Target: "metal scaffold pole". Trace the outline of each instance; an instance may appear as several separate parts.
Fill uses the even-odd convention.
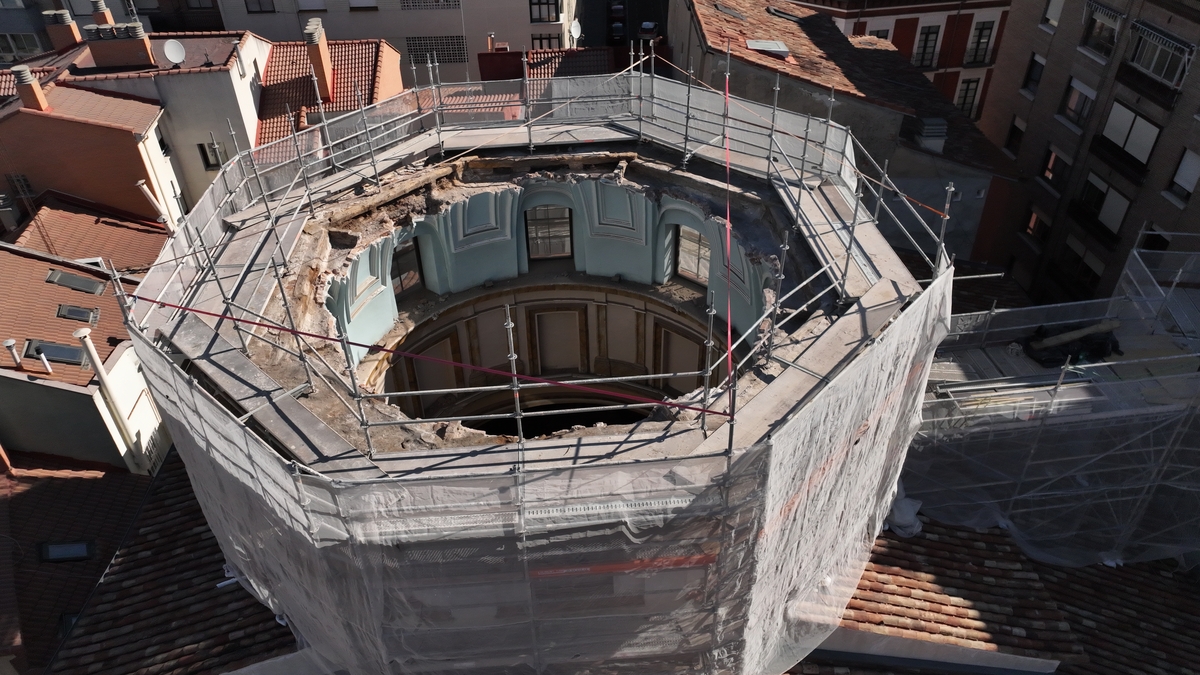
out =
[[[315,218],[315,210],[312,201],[312,193],[310,180],[307,168],[295,129],[295,124],[289,124],[290,133],[296,153],[297,161],[304,179],[306,198],[310,215]],[[288,119],[292,120],[292,113],[289,105],[286,107],[288,115]]]
[[[693,70],[692,60],[689,56],[685,111],[683,142],[683,154],[682,169],[686,170],[689,156],[688,149],[688,144],[690,132]]]
[[[522,65],[522,94],[524,101],[525,112],[529,153],[534,155],[535,149],[533,138],[533,122],[531,94],[527,52],[523,50],[521,59]]]
[[[517,359],[513,329],[515,325],[511,318],[510,306],[505,304],[505,322],[504,327],[507,333],[508,349],[508,357],[511,374],[511,388],[513,393],[514,413],[516,424],[518,440],[519,462],[519,471],[524,469],[524,444],[523,419],[520,402],[520,384],[518,376]]]
[[[367,458],[373,458],[375,453],[370,430],[370,425],[366,417],[362,394],[357,378],[356,371],[348,338],[344,330],[339,330],[338,338],[341,344],[348,374],[353,391],[353,396],[357,404],[360,427],[363,430],[368,449]]]
[[[775,276],[778,282],[772,307],[767,346],[767,359],[769,363],[773,353],[776,321],[783,293],[783,286],[786,275],[786,264],[788,256],[790,236],[790,229],[784,229],[784,241],[780,246],[780,263],[779,270]]]
[[[335,169],[339,168],[335,160],[332,144],[333,142],[329,129],[319,85],[313,66],[310,63],[310,79],[313,86],[317,101],[318,109],[321,119],[321,128],[324,132],[326,147],[331,167]]]
[[[440,88],[434,82],[434,75],[432,59],[431,55],[427,54],[427,65],[429,80],[429,85],[434,95],[434,119],[440,154],[444,154],[444,145],[441,124],[441,107]]]
[[[853,254],[853,248],[855,243],[856,229],[861,201],[862,195],[861,183],[855,186],[855,206],[850,227],[849,235],[846,247],[846,259],[841,280],[840,297],[844,303],[847,299],[847,284],[849,271]]]
[[[946,197],[943,211],[941,215],[941,225],[938,240],[938,268],[936,272],[939,276],[948,264],[948,257],[945,248],[945,239],[948,222],[950,215],[950,210],[953,194],[955,190],[953,182],[949,182],[945,189],[946,193]]]
[[[644,40],[638,39],[638,64],[637,77],[638,91],[637,95],[638,109],[638,139],[639,143],[644,141],[643,129],[644,107]]]
[[[712,364],[712,349],[714,345],[713,334],[715,313],[715,292],[710,291],[706,310],[707,320],[707,337],[704,344],[705,348],[705,367],[703,375],[703,401],[701,406],[700,421],[703,433],[706,439],[708,434],[706,421],[710,395]]]
[[[381,183],[379,171],[374,149],[374,142],[370,130],[370,123],[365,111],[364,102],[359,89],[356,83],[355,88],[355,94],[359,109],[360,116],[364,125],[364,132],[374,176],[376,187],[381,187]]]

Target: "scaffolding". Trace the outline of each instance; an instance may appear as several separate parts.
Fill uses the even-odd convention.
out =
[[[957,315],[938,359],[955,368],[967,363],[982,376],[933,383],[924,405],[922,424],[902,475],[907,496],[922,501],[922,511],[938,521],[977,527],[1005,526],[1029,555],[1049,563],[1076,566],[1097,563],[1115,564],[1173,557],[1200,549],[1200,426],[1195,414],[1200,400],[1200,364],[1194,327],[1200,314],[1191,298],[1196,292],[1198,254],[1133,250],[1112,298],[1075,303]],[[1019,344],[1040,328],[1062,329],[1119,321],[1115,335],[1124,353],[1091,362],[1066,362],[1058,369],[1031,367],[1022,373],[1004,365],[1025,366]],[[983,373],[994,362],[1003,372]]]
[[[880,167],[869,177],[854,165],[862,150],[849,130],[833,122],[723,96],[647,72],[645,57],[618,75],[441,85],[430,61],[430,85],[311,127],[267,146],[239,151],[184,220],[128,305],[133,343],[211,526],[238,580],[302,636],[314,672],[644,672],[777,673],[792,666],[834,629],[891,503],[896,477],[913,433],[932,352],[946,332],[951,280],[941,241],[909,203],[897,214],[878,197],[895,186]],[[649,459],[607,454],[541,463],[528,456],[523,432],[514,446],[487,451],[491,464],[462,464],[432,456],[411,469],[370,478],[334,478],[286,455],[248,424],[262,409],[231,410],[172,359],[170,335],[185,318],[200,318],[245,355],[256,340],[301,363],[307,380],[297,387],[269,392],[264,408],[325,383],[366,434],[359,465],[372,466],[372,427],[424,422],[369,419],[368,402],[421,392],[364,393],[356,379],[352,348],[379,348],[297,328],[283,282],[297,233],[325,199],[366,183],[381,191],[409,166],[433,173],[478,149],[594,142],[649,142],[768,181],[791,215],[793,232],[777,244],[785,259],[793,237],[813,248],[821,269],[801,281],[778,269],[775,300],[748,328],[724,341],[740,360],[721,380],[714,321],[730,321],[729,310],[708,301],[705,368],[691,373],[705,383],[700,401],[639,401],[618,406],[667,406],[726,419],[727,436],[688,453]],[[874,218],[860,202],[865,189],[927,257],[936,279],[876,334],[818,375],[778,355],[777,341],[827,295],[848,307],[855,298],[849,279],[872,288],[883,276],[859,238]],[[766,439],[743,448],[733,442],[739,376],[764,364],[780,364],[807,387]],[[519,374],[510,355],[509,383],[465,391],[513,391],[514,410],[493,416],[523,420],[520,391],[550,386],[593,387],[629,378],[599,378],[565,383]],[[334,341],[346,362],[329,361],[317,345]],[[268,318],[273,297],[283,304],[283,320]]]

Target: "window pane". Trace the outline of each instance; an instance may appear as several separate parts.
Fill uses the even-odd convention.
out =
[[[709,269],[711,253],[707,239],[697,231],[691,228],[679,226],[679,250],[677,268],[677,273],[700,284],[707,284],[709,276]]]
[[[1190,194],[1195,191],[1195,187],[1200,177],[1200,155],[1190,150],[1186,150],[1174,177],[1173,182]]]
[[[1049,0],[1044,13],[1042,21],[1052,26],[1057,26],[1063,5],[1064,0]]]
[[[393,255],[391,274],[393,291],[397,297],[422,286],[419,269],[419,263],[417,249],[414,241],[410,240],[398,246]]]
[[[1157,139],[1159,131],[1158,127],[1141,117],[1137,117],[1134,122],[1125,145],[1125,150],[1141,162],[1146,163]]]
[[[1114,232],[1118,231],[1127,209],[1129,205],[1129,201],[1116,191],[1110,189],[1105,196],[1104,203],[1099,213],[1098,218],[1104,225]]]
[[[1132,111],[1118,103],[1114,103],[1103,131],[1103,135],[1114,142],[1119,146],[1123,147],[1136,116]]]
[[[569,208],[554,206],[540,206],[526,211],[526,221],[529,255],[533,259],[568,257],[572,256],[571,237],[571,212]]]

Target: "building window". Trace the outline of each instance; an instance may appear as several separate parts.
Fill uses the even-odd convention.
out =
[[[0,34],[0,61],[10,62],[41,53],[39,42],[34,34]]]
[[[435,58],[438,63],[467,63],[467,55],[465,39],[462,35],[450,35],[448,36],[414,36],[405,38],[405,47],[411,62],[426,62],[426,57]]]
[[[976,101],[980,83],[980,79],[966,79],[962,83],[956,105],[962,112],[968,116],[973,116],[974,108]]]
[[[881,29],[869,31],[866,33],[870,36],[886,40],[889,38],[890,33],[890,29]]]
[[[1176,171],[1173,179],[1167,189],[1169,193],[1183,201],[1189,200],[1200,177],[1200,155],[1190,150],[1185,150]]]
[[[326,9],[326,5],[325,0],[297,0],[297,6],[299,11],[320,11]]]
[[[219,170],[225,162],[227,158],[223,143],[213,143],[202,143],[197,145],[202,161],[206,170]]]
[[[1082,44],[1094,52],[1107,58],[1113,54],[1122,15],[1115,11],[1096,2],[1088,2],[1089,13],[1085,20],[1085,30]]]
[[[460,9],[460,0],[401,0],[401,10],[420,10],[443,9]]]
[[[26,341],[23,357],[37,359],[44,355],[48,361],[73,365],[83,365],[85,353],[83,347],[78,345],[68,345],[46,341],[30,339]]]
[[[549,33],[551,34],[532,34],[532,49],[538,50],[555,49],[559,49],[561,45],[560,41],[561,37],[559,34]]]
[[[912,63],[917,67],[928,68],[933,66],[936,58],[936,50],[940,28],[940,26],[934,25],[921,27],[916,49],[914,52]]]
[[[1048,185],[1061,195],[1065,189],[1069,177],[1071,165],[1070,161],[1064,157],[1062,152],[1052,145],[1047,151],[1042,169],[1041,176]]]
[[[187,6],[192,9],[209,9],[214,7],[214,4],[213,0],[187,0]]]
[[[1031,57],[1022,86],[1022,88],[1032,94],[1036,95],[1044,71],[1046,60],[1035,52]]]
[[[420,271],[419,255],[415,240],[410,239],[397,246],[393,253],[391,272],[391,279],[394,295],[398,298],[414,290],[422,287],[422,281]]]
[[[275,12],[274,0],[245,0],[247,11],[250,13],[266,13]]]
[[[1045,24],[1055,28],[1058,24],[1063,6],[1065,0],[1049,0],[1046,5],[1041,21],[1044,25]]]
[[[1085,125],[1095,102],[1096,92],[1073,77],[1063,99],[1060,114],[1068,121],[1080,128]]]
[[[975,24],[972,40],[965,57],[964,64],[983,64],[988,62],[990,58],[991,43],[995,21],[982,21]]]
[[[47,276],[46,282],[54,284],[75,290],[96,295],[102,295],[106,285],[105,282],[92,278],[73,274],[57,270],[50,270]]]
[[[358,9],[377,9],[378,7],[377,0],[349,0],[349,9],[353,10]]]
[[[1079,203],[1085,213],[1099,222],[1114,233],[1118,232],[1126,214],[1130,201],[1093,173],[1090,173],[1080,194]]]
[[[1050,222],[1042,217],[1037,213],[1031,210],[1030,215],[1023,228],[1022,232],[1038,242],[1045,242],[1050,229]]]
[[[571,210],[565,207],[553,206],[539,206],[525,212],[529,255],[530,259],[543,259],[569,257],[572,255],[571,235]]]
[[[1122,149],[1138,162],[1145,166],[1153,149],[1160,131],[1159,127],[1118,102],[1114,102],[1102,135]]]
[[[558,4],[559,0],[529,0],[530,14],[530,19],[532,23],[555,22],[559,21],[559,9]]]
[[[1014,116],[1005,141],[1004,148],[1015,157],[1018,154],[1026,126],[1025,121]]]
[[[20,0],[0,0],[0,8],[9,9],[21,9],[25,7],[24,3]]]
[[[1149,76],[1176,89],[1180,89],[1195,47],[1172,39],[1145,25],[1135,23],[1134,28],[1138,34],[1130,64]]]
[[[1059,273],[1079,286],[1088,290],[1093,290],[1100,280],[1105,270],[1106,266],[1099,258],[1086,248],[1082,242],[1074,235],[1069,235],[1062,253],[1059,257]]]
[[[156,125],[154,129],[154,134],[161,152],[164,157],[170,157],[171,153],[171,149],[161,131],[161,127]]]
[[[39,545],[40,562],[67,562],[87,560],[94,556],[94,544],[90,541],[77,541],[75,542],[44,542]]]
[[[706,238],[696,230],[685,226],[679,226],[678,231],[679,239],[676,271],[681,276],[703,285],[707,285],[709,276],[709,266],[711,255],[710,247]]]

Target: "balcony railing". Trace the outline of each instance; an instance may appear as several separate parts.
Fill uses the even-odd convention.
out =
[[[956,46],[952,49],[921,51],[915,51],[910,60],[915,67],[924,70],[932,70],[944,68],[977,68],[990,66],[994,63],[995,51],[992,45],[981,45],[967,47],[964,51],[959,51],[962,47]]]
[[[1117,80],[1135,91],[1140,95],[1168,111],[1173,110],[1180,95],[1180,91],[1168,84],[1150,75],[1128,62],[1121,62],[1117,72]]]

